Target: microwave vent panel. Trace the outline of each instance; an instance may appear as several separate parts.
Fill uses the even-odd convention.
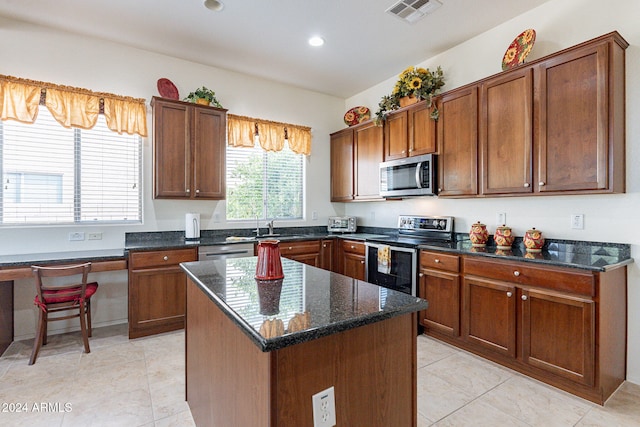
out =
[[[385,11],[399,18],[408,23],[412,24],[438,8],[443,4],[437,0],[400,0]]]

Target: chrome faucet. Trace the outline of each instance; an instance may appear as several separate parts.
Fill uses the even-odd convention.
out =
[[[274,229],[273,231],[274,225],[274,221],[272,218],[272,220],[266,223],[266,224],[268,228],[268,233],[269,235],[273,235],[274,233]]]

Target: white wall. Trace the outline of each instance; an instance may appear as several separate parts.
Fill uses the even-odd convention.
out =
[[[626,131],[627,193],[620,195],[585,196],[558,196],[452,200],[433,198],[424,198],[398,202],[352,203],[345,206],[345,214],[357,216],[361,224],[394,227],[398,214],[454,215],[456,222],[456,232],[467,232],[472,223],[479,220],[487,224],[490,230],[495,230],[497,212],[507,212],[507,224],[521,237],[531,226],[540,229],[550,238],[626,243],[632,244],[632,257],[637,258],[640,253],[640,228],[637,223],[640,209],[640,171],[634,166],[640,164],[640,87],[640,30],[636,20],[640,14],[640,3],[636,0],[618,0],[607,2],[596,0],[552,0],[531,11],[420,64],[399,64],[398,73],[410,65],[430,67],[442,66],[446,79],[444,90],[449,90],[500,72],[502,56],[513,38],[526,28],[535,28],[538,37],[529,58],[536,59],[609,32],[616,30],[631,44],[626,51]],[[628,267],[628,380],[640,384],[640,268],[636,262]],[[397,77],[392,75],[389,79],[347,100],[344,106],[365,105],[375,112],[381,96],[390,93]],[[569,216],[573,213],[585,214],[585,230],[572,230],[569,226]]]
[[[304,163],[307,171],[305,211],[308,219],[302,221],[276,222],[276,226],[326,225],[328,217],[343,209],[341,204],[330,204],[329,160],[330,156],[329,133],[343,127],[344,99],[337,98],[225,70],[214,68],[116,44],[15,21],[0,17],[0,49],[2,56],[1,74],[147,99],[158,95],[156,81],[163,76],[172,80],[183,97],[198,87],[204,85],[214,90],[218,99],[230,113],[309,126],[312,130],[312,151]],[[143,194],[144,224],[131,226],[33,227],[0,228],[0,255],[119,248],[124,247],[124,232],[184,230],[184,213],[201,212],[202,229],[239,228],[255,228],[255,223],[229,223],[225,221],[225,201],[181,201],[152,199],[152,177],[151,108],[147,107],[150,136],[143,141]],[[127,279],[126,272],[91,274],[102,285],[94,301],[94,326],[127,321]],[[35,312],[33,306],[33,284],[28,280],[16,281],[15,305],[15,339],[33,336],[35,329]],[[69,231],[103,232],[103,241],[68,242]],[[69,329],[67,325],[52,324],[52,331]],[[221,222],[213,222],[214,212],[220,214]],[[318,220],[311,220],[312,211],[318,211]]]

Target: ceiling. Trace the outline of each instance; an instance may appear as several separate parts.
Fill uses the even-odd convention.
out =
[[[200,0],[1,0],[0,15],[108,40],[190,61],[248,74],[343,98],[349,97],[397,74],[407,67],[421,62],[549,0],[441,0],[442,6],[415,23],[410,24],[386,12],[397,0],[224,0],[224,10],[216,12],[206,9]],[[326,40],[325,46],[313,48],[307,44],[307,38],[317,34]]]

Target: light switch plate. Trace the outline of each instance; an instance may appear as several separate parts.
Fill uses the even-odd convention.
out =
[[[571,217],[571,228],[574,229],[584,229],[584,214],[572,214]]]

